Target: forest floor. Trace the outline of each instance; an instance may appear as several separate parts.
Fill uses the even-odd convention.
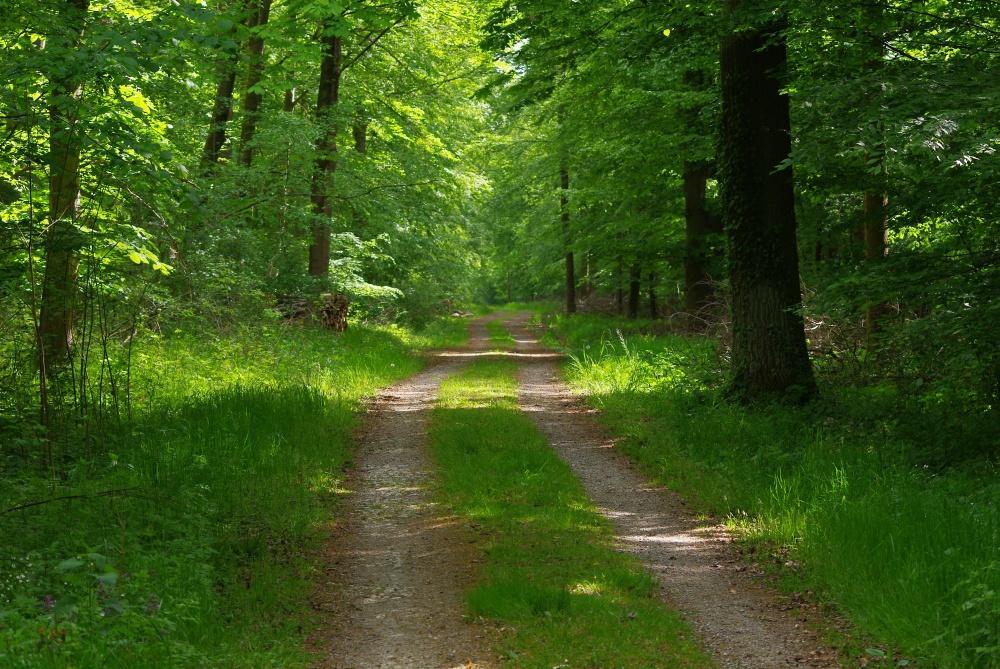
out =
[[[325,613],[312,647],[322,658],[319,666],[340,667],[493,667],[498,661],[511,666],[579,666],[568,660],[552,665],[551,658],[562,654],[590,662],[581,666],[707,666],[709,662],[697,649],[685,649],[693,638],[720,668],[838,667],[836,652],[820,644],[813,629],[817,612],[793,604],[764,585],[733,548],[725,528],[699,517],[678,496],[653,483],[617,450],[591,410],[559,379],[559,355],[541,344],[528,315],[508,317],[501,323],[496,315],[472,322],[469,345],[433,354],[434,361],[424,372],[383,392],[373,404],[346,486],[351,492],[328,542],[328,560],[313,606]],[[538,620],[567,617],[535,646],[530,640],[509,641],[518,635],[516,614],[504,615],[504,605],[483,604],[498,587],[530,599],[529,607]],[[592,623],[568,620],[573,612],[590,612],[615,579],[607,575],[625,571],[639,597],[656,594],[652,609],[638,609],[627,593],[608,596],[610,608],[625,601],[608,638],[608,617]],[[504,466],[488,460],[507,435],[481,432],[491,425],[480,416],[503,408],[504,374],[508,373],[509,414],[493,419],[509,435],[510,458],[524,460],[506,489],[495,473]],[[505,545],[504,533],[531,532],[525,527],[551,517],[573,516],[552,529],[550,552],[520,553],[525,547]],[[522,495],[534,476],[551,476],[569,466],[565,477],[544,481],[543,487],[560,489],[554,500],[527,500],[537,513],[515,517],[505,525],[494,517],[512,514],[512,500]],[[567,572],[526,571],[523,562],[543,556],[546,561],[571,564],[575,560],[591,571],[586,587],[568,585]],[[457,467],[483,473],[476,495],[492,494],[502,499],[469,502],[454,482]],[[487,402],[470,406],[452,397],[432,409],[442,384],[457,377],[451,395],[486,388]],[[567,535],[569,544],[591,544],[595,550],[583,556],[568,547],[559,553],[560,536],[592,523],[597,529],[589,534]],[[627,664],[635,656],[627,645],[651,642],[672,646],[670,653],[652,648],[642,664]],[[463,615],[463,592],[484,579],[491,582],[466,597],[466,604],[483,618],[493,619],[476,627]],[[624,630],[638,616],[664,628],[636,634]],[[544,453],[517,451],[534,437],[518,430],[535,430]],[[451,433],[447,420],[463,420],[470,431]],[[545,529],[518,542],[545,541]],[[606,648],[584,648],[603,635]],[[580,506],[597,519],[580,521]],[[510,368],[475,367],[493,361]],[[557,593],[544,602],[537,593]]]

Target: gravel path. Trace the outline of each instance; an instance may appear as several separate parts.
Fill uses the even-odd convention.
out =
[[[721,528],[700,525],[677,495],[649,482],[631,462],[614,450],[614,442],[593,418],[594,413],[559,379],[559,355],[543,347],[524,315],[507,323],[517,342],[516,351],[491,352],[484,318],[473,322],[469,346],[438,353],[427,370],[383,392],[371,406],[347,486],[352,492],[338,512],[339,521],[324,550],[325,570],[312,604],[321,613],[321,625],[309,641],[319,667],[339,669],[386,668],[415,669],[486,668],[498,665],[487,649],[492,630],[463,620],[463,593],[472,584],[478,558],[461,524],[435,508],[427,489],[434,476],[425,447],[427,424],[441,382],[477,356],[506,356],[519,362],[519,403],[583,483],[591,499],[614,526],[620,548],[637,556],[661,584],[661,597],[689,619],[720,667],[738,669],[828,668],[838,666],[834,652],[822,646],[776,594],[760,586],[742,564]]]
[[[559,378],[558,363],[537,340],[536,331],[527,325],[527,316],[508,322],[521,354],[519,403],[583,483],[591,499],[614,525],[620,547],[638,557],[661,584],[663,599],[690,619],[706,649],[710,651],[721,668],[774,669],[789,667],[837,667],[836,653],[820,645],[815,637],[775,594],[757,585],[741,564],[721,528],[707,528],[697,522],[678,496],[648,481],[629,460],[614,450],[613,442],[594,420],[593,413]]]
[[[434,480],[425,446],[428,419],[441,382],[462,368],[464,358],[440,356],[427,370],[383,392],[370,408],[347,487],[352,491],[338,511],[338,523],[324,551],[325,570],[312,603],[322,616],[321,627],[312,635],[309,646],[320,657],[315,666],[340,669],[384,668],[429,669],[491,666],[485,628],[463,620],[463,595],[474,573],[476,557],[467,534],[455,520],[442,515],[429,498],[428,485]],[[481,321],[474,322],[468,351],[485,350],[489,342]]]

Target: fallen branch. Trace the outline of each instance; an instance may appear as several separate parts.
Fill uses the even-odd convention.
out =
[[[0,516],[17,511],[42,505],[52,502],[64,500],[93,498],[111,496],[119,494],[125,494],[139,488],[137,486],[127,488],[110,490],[89,494],[81,494],[60,496],[43,500],[39,500],[19,505],[0,511]]]

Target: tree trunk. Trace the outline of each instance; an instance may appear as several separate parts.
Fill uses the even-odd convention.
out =
[[[722,232],[718,219],[710,214],[706,207],[706,187],[707,181],[713,170],[713,166],[706,162],[689,162],[685,162],[683,174],[683,186],[685,201],[686,239],[685,266],[685,309],[693,318],[694,323],[702,323],[701,315],[714,302],[714,293],[711,276],[708,270],[710,258],[710,234]]]
[[[238,57],[234,54],[223,58],[220,63],[220,78],[218,83],[208,132],[203,150],[202,164],[204,168],[209,169],[218,163],[221,152],[226,140],[227,126],[232,114],[233,96],[236,78],[236,69]]]
[[[565,260],[565,301],[567,314],[572,314],[577,312],[575,270],[570,227],[569,193],[570,181],[567,161],[563,159],[560,166],[560,186],[561,190],[560,201],[561,223],[566,251]]]
[[[49,108],[50,125],[49,140],[49,224],[46,231],[45,248],[45,262],[38,330],[40,367],[45,378],[54,378],[65,368],[71,357],[79,255],[80,234],[76,226],[80,202],[80,162],[79,101],[83,88],[72,65],[65,62],[49,76],[50,99]],[[77,47],[82,37],[89,5],[88,0],[68,0],[61,8],[64,32],[47,40],[47,48],[67,54]]]
[[[650,272],[648,279],[648,288],[649,314],[651,319],[656,319],[659,317],[657,296],[656,291],[656,286],[657,276],[655,272]]]
[[[619,316],[624,315],[624,262],[622,257],[620,254],[617,258],[616,273],[616,286],[615,297],[616,311]]]
[[[354,143],[354,150],[359,154],[363,156],[367,154],[367,137],[368,125],[363,114],[359,112],[354,121],[352,128],[352,132]],[[366,220],[360,202],[351,206],[352,217],[355,234],[361,236],[366,227]]]
[[[864,165],[870,184],[863,197],[863,210],[862,231],[864,259],[868,263],[880,262],[887,254],[888,185],[887,168],[885,160],[885,127],[879,111],[872,125],[873,134],[878,138],[873,144],[873,149],[866,152]],[[863,23],[874,35],[869,44],[870,57],[864,65],[867,71],[877,76],[883,68],[885,49],[882,38],[885,15],[882,7],[877,1],[862,8]],[[870,345],[872,336],[879,330],[879,320],[886,310],[885,303],[872,303],[865,310],[865,325]],[[865,96],[866,106],[871,110],[878,110],[882,84],[873,84]]]
[[[238,47],[234,47],[229,51],[224,52],[218,60],[218,80],[210,122],[202,155],[202,168],[206,171],[210,170],[217,164],[226,141],[227,127],[232,116],[233,96],[236,81],[239,56]],[[241,15],[223,37],[232,41],[236,38],[237,24],[245,19]]]
[[[887,231],[886,227],[888,208],[888,193],[866,192],[864,196],[864,258],[869,261],[879,261],[887,255]]]
[[[721,154],[719,162],[722,210],[730,248],[730,270],[733,334],[731,395],[746,402],[772,395],[790,401],[803,401],[815,395],[816,387],[806,346],[803,323],[799,310],[801,295],[799,280],[793,179],[791,167],[777,167],[790,156],[791,144],[789,99],[782,91],[782,80],[787,64],[787,51],[781,21],[763,28],[745,29],[724,37],[721,50],[722,104]],[[739,0],[730,0],[730,10],[742,4]]]
[[[243,117],[240,140],[241,151],[239,158],[240,164],[249,167],[253,160],[253,142],[263,96],[257,88],[262,81],[265,62],[264,56],[265,42],[261,31],[268,23],[272,0],[259,0],[251,11],[248,21],[248,27],[251,31],[246,50],[249,63],[245,93],[242,100],[241,110]]]
[[[327,275],[329,270],[332,207],[329,193],[337,163],[337,129],[332,115],[338,103],[342,64],[342,42],[340,37],[329,36],[323,38],[323,51],[317,99],[316,116],[322,126],[321,136],[318,143],[313,175],[311,201],[314,220],[312,231],[312,241],[309,251],[309,274],[318,277]]]
[[[634,263],[630,269],[630,277],[628,301],[628,318],[633,320],[638,318],[639,308],[639,304],[641,296],[641,272],[638,263]]]
[[[363,155],[367,154],[367,134],[368,124],[362,119],[357,119],[352,129],[352,132],[354,140],[354,147],[356,152]]]

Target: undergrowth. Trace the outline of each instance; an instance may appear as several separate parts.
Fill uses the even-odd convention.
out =
[[[453,346],[464,338],[465,325],[457,320],[436,324],[420,335],[398,328],[354,327],[341,337],[317,328],[260,324],[224,334],[199,330],[144,337],[134,355],[133,419],[105,426],[105,432],[79,437],[72,457],[55,480],[33,464],[30,454],[4,448],[0,484],[0,511],[37,501],[44,503],[0,514],[0,667],[283,667],[308,666],[302,643],[310,623],[307,604],[311,572],[310,550],[329,516],[341,472],[351,453],[351,432],[362,398],[420,368],[414,348]]]
[[[477,530],[487,559],[478,585],[467,595],[469,612],[500,623],[499,651],[507,667],[559,667],[710,667],[684,622],[655,598],[655,582],[633,557],[615,550],[610,526],[593,507],[581,485],[516,404],[515,363],[483,359],[444,383],[430,430],[430,444],[440,472],[442,499]]]
[[[691,499],[701,511],[725,516],[756,560],[778,566],[786,588],[813,591],[848,615],[862,633],[884,641],[885,647],[868,649],[871,658],[891,658],[897,650],[924,666],[960,669],[1000,667],[1000,516],[996,505],[1000,492],[995,453],[997,434],[995,416],[964,414],[924,397],[910,397],[888,384],[838,387],[826,381],[822,399],[806,407],[760,406],[745,409],[722,401],[720,391],[725,378],[712,341],[700,338],[643,334],[652,324],[582,316],[553,320],[553,331],[571,356],[565,372],[573,387],[587,394],[613,432],[624,437],[620,447],[659,478]]]

